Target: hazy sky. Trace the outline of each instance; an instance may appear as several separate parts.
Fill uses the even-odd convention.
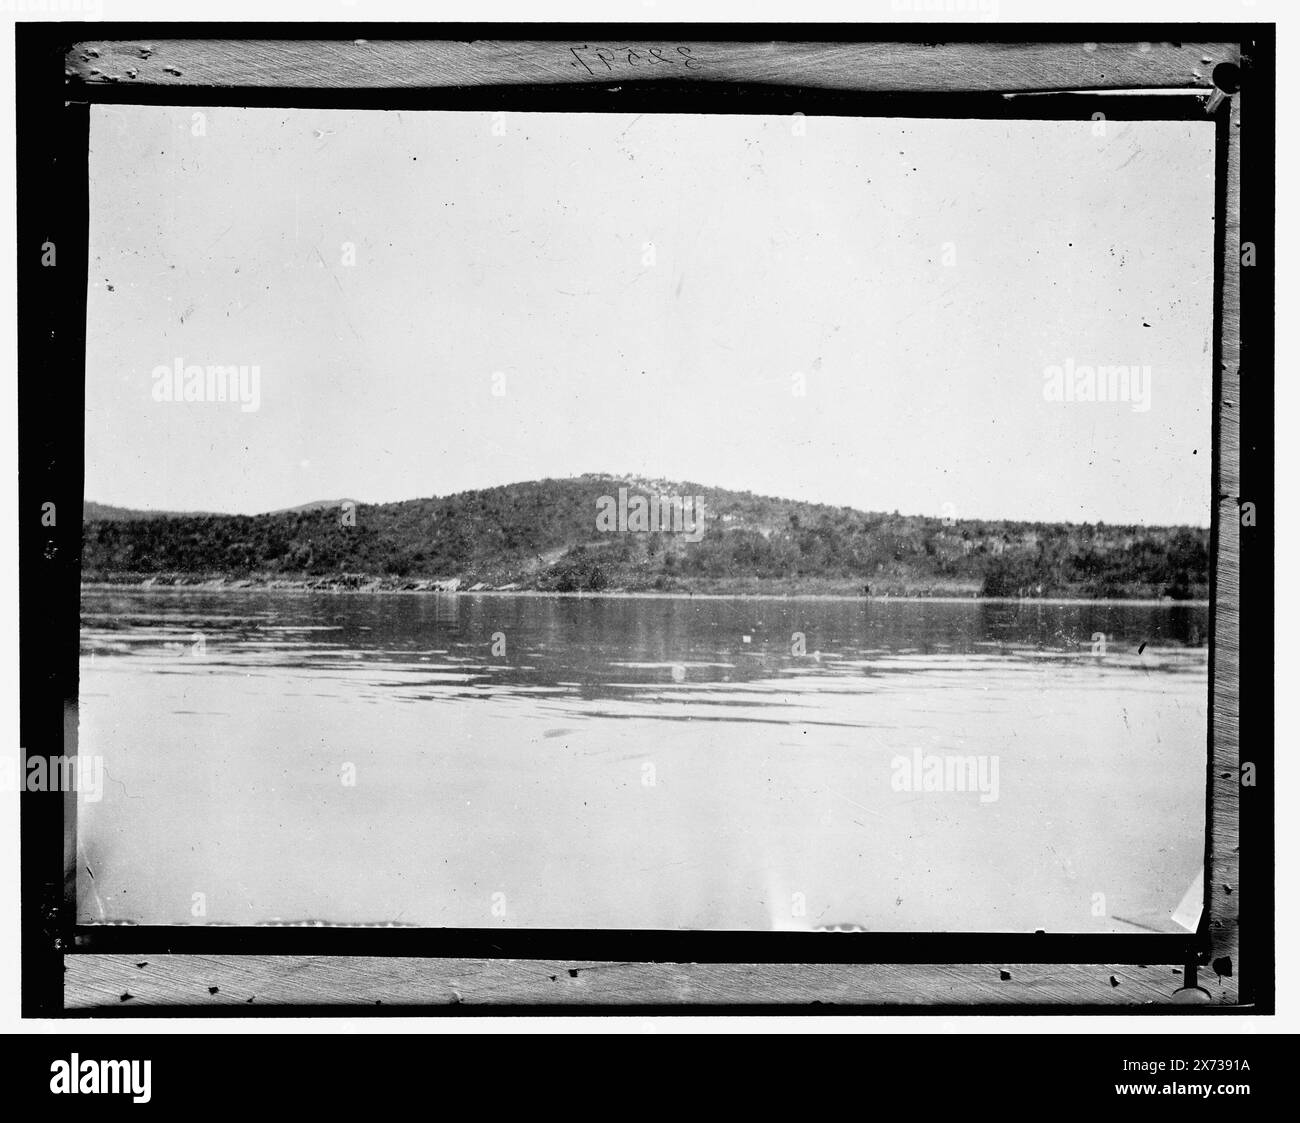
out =
[[[92,107],[86,446],[86,497],[130,507],[255,512],[321,499],[397,500],[585,471],[631,473],[870,509],[976,517],[1209,524],[1214,130],[1208,123],[1000,122],[734,116],[446,113],[109,106]],[[255,412],[232,402],[155,401],[155,369],[185,364],[258,367],[260,398]],[[1046,368],[1149,365],[1149,410],[1139,402],[1046,401]]]

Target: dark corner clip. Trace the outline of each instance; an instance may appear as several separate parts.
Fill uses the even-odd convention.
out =
[[[1205,101],[1205,111],[1208,116],[1213,116],[1224,102],[1228,98],[1240,90],[1240,69],[1235,63],[1225,62],[1215,66],[1211,76],[1215,87]]]

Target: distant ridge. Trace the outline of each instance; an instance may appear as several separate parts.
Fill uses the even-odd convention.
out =
[[[254,516],[134,511],[87,502],[82,561],[83,579],[188,583],[200,580],[321,584],[346,587],[505,587],[559,592],[600,590],[950,595],[1204,598],[1208,596],[1208,529],[943,518],[862,511],[681,482],[593,473],[574,478],[537,480],[385,505],[323,500]],[[618,498],[624,488],[623,504],[636,496],[703,496],[704,518],[699,534],[642,529],[632,521],[598,523],[598,511]]]
[[[120,507],[84,499],[83,504],[83,521],[98,520],[133,521],[163,518],[211,517],[249,517],[214,512],[192,511],[161,511]],[[272,515],[340,508],[346,500],[318,500],[293,507],[278,509],[264,514]]]
[[[209,517],[209,512],[189,512],[159,511],[118,507],[89,500],[83,500],[83,521],[101,520],[106,521],[134,521],[164,518]]]
[[[342,508],[345,503],[352,503],[359,506],[359,501],[352,499],[339,499],[335,500],[319,500],[292,507],[274,510],[265,513],[269,515],[277,515],[317,511],[326,509],[336,511]]]

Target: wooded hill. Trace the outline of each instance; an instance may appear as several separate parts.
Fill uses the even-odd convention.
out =
[[[255,516],[140,512],[86,502],[81,567],[84,580],[176,583],[221,580],[355,587],[416,588],[456,578],[462,590],[477,585],[557,591],[650,591],[848,593],[944,595],[1204,598],[1208,596],[1208,529],[1199,528],[966,520],[865,512],[677,482],[590,475],[519,483],[442,497],[374,505],[340,500]],[[617,499],[623,487],[627,503],[649,495],[703,496],[703,532],[598,530],[598,515]]]

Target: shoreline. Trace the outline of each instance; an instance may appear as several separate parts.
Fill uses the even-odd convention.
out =
[[[1209,598],[1096,597],[1042,596],[1020,598],[967,595],[905,593],[857,594],[826,592],[786,593],[764,592],[705,592],[644,590],[557,591],[522,589],[449,590],[394,588],[374,584],[351,587],[339,585],[312,586],[299,582],[237,582],[214,580],[187,584],[82,580],[81,589],[97,591],[118,590],[158,592],[268,592],[322,595],[429,595],[449,597],[515,597],[569,599],[724,600],[816,600],[847,603],[873,603],[998,604],[1060,606],[1105,606],[1210,608]]]

